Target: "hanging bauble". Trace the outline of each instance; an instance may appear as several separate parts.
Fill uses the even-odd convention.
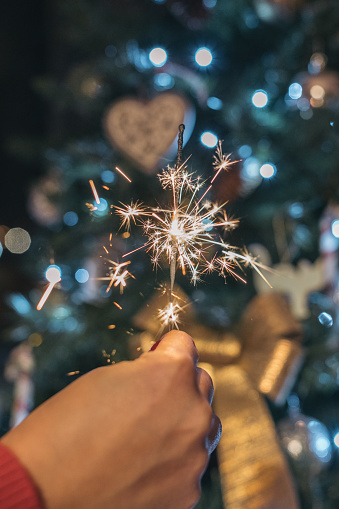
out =
[[[177,146],[177,138],[178,126],[184,122],[186,128],[184,134],[184,145],[192,133],[195,121],[195,113],[191,104],[181,95],[172,92],[160,94],[148,102],[140,99],[131,97],[123,97],[110,106],[104,118],[104,127],[111,144],[132,161],[137,168],[147,174],[154,174],[162,166],[166,164],[175,157]]]
[[[332,447],[330,437],[326,426],[313,417],[309,417],[297,412],[278,424],[278,432],[280,436],[283,448],[291,459],[296,469],[308,474],[310,478],[318,474],[327,467],[332,457]]]

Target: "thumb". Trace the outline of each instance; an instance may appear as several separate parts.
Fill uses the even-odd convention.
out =
[[[192,359],[194,366],[196,366],[199,358],[198,351],[196,347],[192,338],[186,333],[182,331],[172,330],[163,336],[159,342],[155,344],[155,348],[152,347],[153,353],[154,356],[158,353],[166,353],[170,354],[174,352],[180,352],[188,354]]]

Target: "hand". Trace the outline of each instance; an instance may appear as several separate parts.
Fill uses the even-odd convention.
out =
[[[144,354],[137,360],[96,369],[81,377],[33,411],[23,422],[3,437],[2,442],[14,452],[32,476],[48,509],[187,509],[194,506],[200,495],[200,479],[207,465],[209,453],[216,447],[221,431],[220,421],[212,412],[210,405],[213,394],[212,380],[205,371],[196,367],[198,354],[191,337],[182,332],[173,331],[166,334],[155,351]]]

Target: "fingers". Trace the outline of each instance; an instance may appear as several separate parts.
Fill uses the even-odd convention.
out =
[[[211,454],[217,446],[220,440],[222,431],[222,426],[221,422],[219,418],[216,414],[213,414],[212,419],[211,427],[208,435],[206,439],[206,447],[209,455],[210,454]]]
[[[164,335],[161,340],[158,344],[153,352],[153,356],[160,352],[163,353],[177,353],[179,352],[188,354],[192,359],[193,365],[196,366],[199,358],[198,353],[192,338],[189,335],[182,331],[175,331],[173,330]]]
[[[208,400],[209,404],[211,404],[213,399],[214,389],[212,380],[209,374],[203,369],[199,367],[196,368],[197,376],[197,381],[199,389],[202,395]]]

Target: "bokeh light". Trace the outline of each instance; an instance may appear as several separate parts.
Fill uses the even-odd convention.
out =
[[[3,247],[1,241],[0,244],[0,258],[3,252]]]
[[[46,279],[51,283],[55,283],[54,284],[60,281],[61,279],[61,275],[62,273],[60,267],[56,265],[50,265],[46,270],[45,275]]]
[[[173,87],[175,82],[173,77],[170,74],[166,73],[158,73],[160,74],[156,74],[154,78],[154,82],[155,88],[162,90],[163,89],[169,89]]]
[[[149,59],[154,67],[161,67],[166,63],[168,56],[167,58],[167,53],[164,49],[160,47],[157,47],[152,49],[149,53]]]
[[[334,237],[339,238],[339,219],[337,219],[332,222],[331,229],[333,236],[336,236]]]
[[[245,159],[251,156],[252,152],[252,148],[248,145],[243,145],[238,149],[238,153],[240,157]]]
[[[263,90],[256,90],[252,96],[252,103],[255,107],[260,108],[261,108],[265,107],[268,103],[268,93]]]
[[[320,85],[313,85],[310,90],[310,94],[313,99],[317,100],[321,100],[323,99],[325,95],[325,91],[323,87]]]
[[[75,279],[80,283],[86,283],[89,279],[89,273],[86,269],[80,268],[82,269],[78,269],[75,274]]]
[[[301,97],[303,92],[302,87],[299,83],[292,83],[289,87],[289,91],[288,93],[290,98],[295,100],[300,98]]]
[[[335,445],[335,446],[339,448],[339,432],[337,432],[334,436],[333,440]]]
[[[111,183],[115,180],[115,176],[113,172],[110,170],[104,170],[101,174],[101,178],[103,182],[107,183]]]
[[[93,205],[95,208],[93,212],[94,215],[98,217],[106,215],[106,214],[108,210],[108,203],[104,198],[100,198],[100,203],[93,202]]]
[[[6,234],[4,240],[6,248],[11,252],[17,254],[21,254],[27,251],[31,244],[31,239],[29,233],[25,230],[21,228],[11,228]]]
[[[78,216],[75,212],[71,211],[69,211],[64,214],[63,219],[64,223],[68,226],[75,226],[78,222]]]
[[[318,320],[320,324],[328,328],[332,327],[333,323],[333,318],[330,314],[326,312],[319,313]]]
[[[209,131],[206,131],[201,135],[200,140],[203,145],[209,148],[213,148],[217,145],[218,141],[218,137],[213,133]]]
[[[205,67],[209,66],[212,62],[213,58],[212,52],[207,48],[205,47],[201,47],[196,51],[195,56],[195,60],[197,64],[201,67]]]
[[[211,109],[216,110],[220,110],[222,107],[223,103],[219,98],[212,96],[207,99],[207,106]]]
[[[276,168],[274,164],[270,163],[264,163],[260,168],[259,172],[262,177],[266,179],[269,179],[273,177],[276,173]]]

